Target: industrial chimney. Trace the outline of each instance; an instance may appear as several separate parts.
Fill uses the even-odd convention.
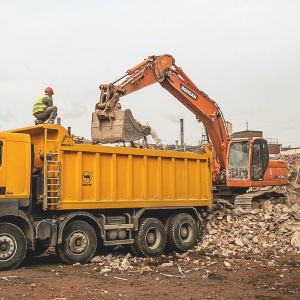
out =
[[[184,144],[184,120],[182,119],[180,119],[180,143],[182,147]]]

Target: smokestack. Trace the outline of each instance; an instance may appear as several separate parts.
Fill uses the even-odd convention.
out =
[[[182,119],[180,119],[180,143],[182,147],[184,144],[184,120]]]

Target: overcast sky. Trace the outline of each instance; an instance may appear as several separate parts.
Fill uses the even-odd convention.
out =
[[[0,87],[1,105],[0,131],[33,125],[32,107],[36,99],[43,94],[45,87],[50,86],[55,90],[54,100],[64,127],[72,127],[72,133],[90,139],[91,117],[95,104],[99,99],[99,84],[112,82],[141,61],[151,55],[171,54],[176,62],[199,88],[217,102],[227,120],[231,122],[235,131],[250,130],[262,130],[265,138],[277,139],[284,146],[300,147],[300,101],[299,97],[300,75],[300,0],[171,0],[153,0],[149,1],[137,0],[85,0],[25,0],[0,0]],[[120,99],[123,108],[130,108],[135,118],[144,124],[148,122],[165,144],[170,144],[180,139],[180,118],[184,119],[185,143],[196,145],[202,138],[202,124],[198,123],[192,113],[157,83]]]

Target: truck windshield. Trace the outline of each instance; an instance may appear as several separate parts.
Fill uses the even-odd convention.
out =
[[[247,179],[249,174],[249,143],[248,141],[244,141],[242,142],[231,142],[229,151],[228,162],[227,176],[232,180],[236,180]]]

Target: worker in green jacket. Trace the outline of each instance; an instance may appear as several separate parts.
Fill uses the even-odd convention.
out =
[[[33,107],[33,116],[36,118],[35,123],[36,125],[41,124],[46,122],[49,124],[53,124],[57,115],[57,107],[53,105],[53,101],[52,97],[54,94],[53,90],[50,86],[45,89],[45,94],[38,98],[35,103]]]

